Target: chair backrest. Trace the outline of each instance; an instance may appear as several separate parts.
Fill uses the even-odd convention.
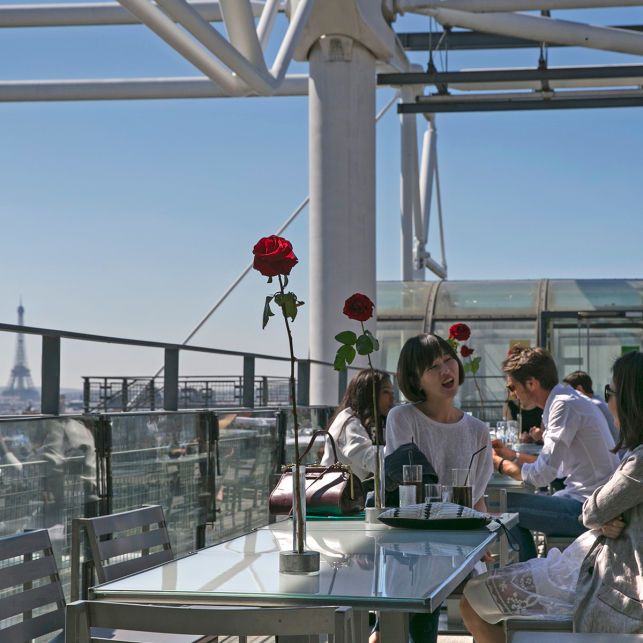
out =
[[[22,590],[0,598],[0,621],[7,619],[17,620],[18,615],[22,615],[22,620],[0,630],[0,640],[4,643],[25,643],[30,640],[65,628],[65,600],[48,532],[43,529],[0,539],[0,589],[2,593],[11,588],[18,587]],[[55,604],[56,609],[33,617],[33,611]]]
[[[334,643],[354,643],[353,611],[350,607],[286,608],[220,608],[214,609],[199,606],[181,607],[116,603],[97,601],[78,601],[67,606],[66,643],[102,643],[107,641],[90,634],[92,628],[110,627],[132,631],[174,634],[232,636],[291,636],[325,634],[334,636]]]
[[[109,582],[172,560],[173,556],[162,506],[150,506],[139,509],[90,519],[79,519],[79,523],[85,526],[99,583]],[[118,532],[133,532],[137,532],[115,537]],[[150,554],[150,549],[161,546],[160,550]],[[110,559],[119,559],[119,561],[109,564]],[[139,556],[132,555],[140,552]],[[151,529],[155,524],[157,528]]]

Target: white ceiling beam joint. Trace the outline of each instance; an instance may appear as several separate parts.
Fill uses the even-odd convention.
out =
[[[225,26],[230,44],[243,56],[262,73],[267,74],[263,51],[258,37],[251,6],[249,0],[219,0]]]

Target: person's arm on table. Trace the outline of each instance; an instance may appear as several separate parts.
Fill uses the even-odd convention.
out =
[[[523,481],[522,468],[525,463],[532,463],[537,460],[537,456],[517,452],[505,446],[501,441],[496,439],[492,441],[493,451],[493,459],[494,469],[505,475],[507,475],[518,481]]]

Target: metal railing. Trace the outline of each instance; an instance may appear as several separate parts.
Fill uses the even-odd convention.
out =
[[[0,331],[42,336],[42,369],[41,414],[60,415],[60,383],[61,339],[102,343],[106,343],[162,349],[164,353],[164,370],[162,402],[163,409],[169,411],[178,411],[180,395],[179,358],[180,351],[185,351],[243,357],[242,394],[242,406],[250,408],[255,408],[255,364],[257,360],[289,362],[290,358],[286,357],[180,344],[157,342],[89,334],[9,324],[0,324]],[[310,375],[310,367],[312,363],[334,368],[332,363],[323,361],[302,359],[297,361],[297,403],[303,406],[309,405]],[[339,373],[338,400],[341,398],[347,386],[347,369]],[[349,366],[348,369],[359,370],[359,368]]]
[[[154,410],[163,409],[164,391],[164,377],[93,377],[85,376],[83,380],[83,406],[85,413],[117,411]],[[216,408],[231,406],[243,406],[244,398],[244,379],[240,376],[210,376],[206,377],[187,376],[179,377],[178,390],[178,409],[193,409]],[[289,377],[254,377],[254,407],[282,406],[289,404]]]

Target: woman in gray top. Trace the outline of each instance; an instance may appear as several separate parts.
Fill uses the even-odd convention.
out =
[[[575,632],[611,632],[630,633],[643,632],[643,352],[633,351],[620,357],[614,364],[612,381],[606,391],[609,406],[620,429],[619,441],[613,451],[624,447],[629,451],[608,482],[596,489],[583,506],[582,521],[591,530],[580,536],[564,553],[552,548],[546,558],[539,558],[498,569],[478,577],[468,583],[461,604],[461,614],[476,643],[502,643],[506,638],[499,621],[509,618],[531,620],[568,620],[573,616]]]

